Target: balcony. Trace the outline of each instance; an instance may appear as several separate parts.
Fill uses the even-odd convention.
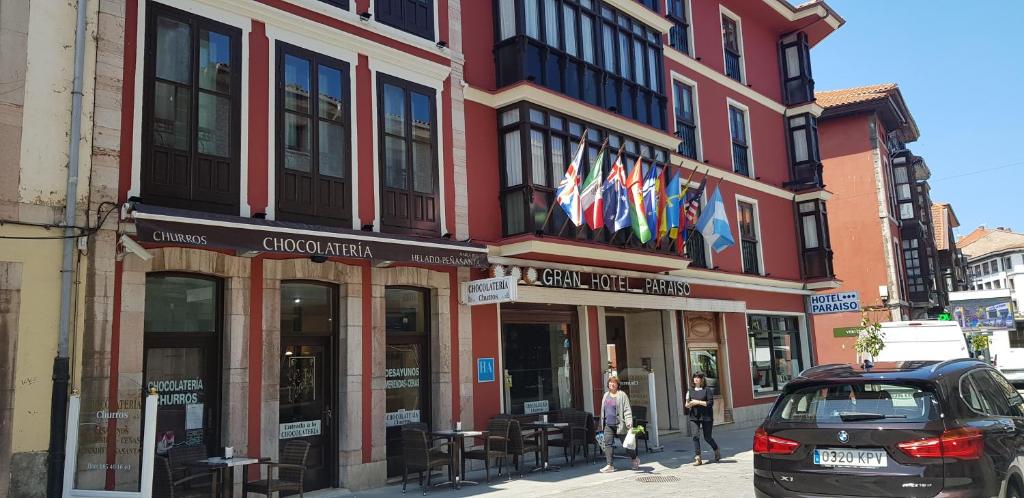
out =
[[[742,83],[742,77],[741,58],[739,54],[729,49],[725,49],[725,72],[728,77],[734,80]]]

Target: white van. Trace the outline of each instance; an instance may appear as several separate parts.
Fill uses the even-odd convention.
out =
[[[1008,348],[995,354],[993,360],[996,367],[1009,381],[1015,385],[1020,385],[1024,384],[1024,348]]]
[[[959,358],[970,358],[971,355],[966,338],[958,323],[954,321],[922,320],[916,321],[881,322],[881,330],[884,334],[884,348],[873,361],[878,362],[889,362],[919,360],[934,360],[941,361]]]

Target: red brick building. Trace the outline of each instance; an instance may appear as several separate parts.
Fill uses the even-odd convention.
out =
[[[858,292],[863,311],[876,322],[935,318],[948,305],[948,292],[940,270],[928,181],[931,174],[924,159],[912,153],[906,145],[917,140],[920,133],[897,84],[882,84],[817,93],[817,103],[825,109],[818,124],[825,183],[833,195],[829,222],[835,254],[835,275],[843,282],[836,292]],[[841,312],[814,315],[814,329],[819,363],[856,362],[853,346],[856,337],[843,329],[859,326],[862,312]]]
[[[717,421],[757,424],[786,380],[811,364],[814,345],[804,300],[818,289],[835,287],[816,124],[822,108],[815,104],[809,50],[844,22],[822,1],[795,7],[783,0],[706,2],[603,0],[126,0],[122,67],[101,68],[123,74],[116,184],[106,186],[125,207],[119,228],[105,233],[91,262],[79,384],[87,405],[130,411],[149,386],[161,392],[158,453],[178,446],[234,447],[236,454],[275,456],[292,439],[311,442],[307,488],[379,486],[400,470],[402,423],[482,427],[496,414],[530,415],[572,408],[594,411],[608,366],[641,385],[653,371],[655,402],[634,386],[634,402],[662,432],[682,428],[682,392],[692,371],[705,371],[718,389]],[[588,130],[584,174],[590,169],[602,141],[623,150],[629,166],[661,164],[708,181],[707,196],[720,187],[735,246],[715,254],[694,230],[682,257],[662,244],[567,225],[559,208],[547,221],[554,191],[584,130]],[[137,473],[88,469],[87,463],[138,461],[130,446],[108,439],[93,441],[78,480],[130,488]],[[493,276],[513,276],[518,294],[516,302],[469,306],[461,284]],[[108,422],[138,432],[137,408],[130,420]],[[122,234],[142,243],[116,245]]]

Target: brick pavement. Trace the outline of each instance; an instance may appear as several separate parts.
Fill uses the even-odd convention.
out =
[[[576,467],[563,466],[560,472],[526,474],[522,479],[517,475],[510,481],[496,479],[492,468],[492,483],[466,487],[454,492],[447,487],[437,487],[429,491],[429,496],[448,498],[483,496],[498,498],[504,497],[585,496],[592,498],[621,496],[625,493],[639,493],[643,496],[671,496],[684,492],[688,495],[727,498],[753,498],[751,449],[753,429],[728,429],[720,427],[715,430],[715,437],[721,447],[723,459],[720,463],[694,467],[691,439],[680,434],[663,437],[664,451],[656,453],[642,453],[641,458],[641,471],[622,470],[609,474],[602,474],[597,471],[604,463],[603,455],[598,464],[581,463],[578,457]],[[305,494],[311,498],[358,497],[384,498],[420,495],[420,487],[412,480],[406,495],[402,494],[400,484],[354,493],[343,490],[332,490]],[[563,464],[561,448],[552,449],[552,464]],[[483,469],[469,471],[468,478],[483,481]],[[628,460],[616,458],[616,465],[621,468],[628,468]],[[640,482],[639,478],[663,479],[669,482]],[[526,467],[532,467],[532,456],[527,458]],[[705,459],[710,457],[706,443],[704,449]]]

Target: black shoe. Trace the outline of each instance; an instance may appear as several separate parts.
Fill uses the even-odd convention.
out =
[[[714,462],[718,463],[721,459],[721,454],[719,449],[715,449],[714,452]]]

